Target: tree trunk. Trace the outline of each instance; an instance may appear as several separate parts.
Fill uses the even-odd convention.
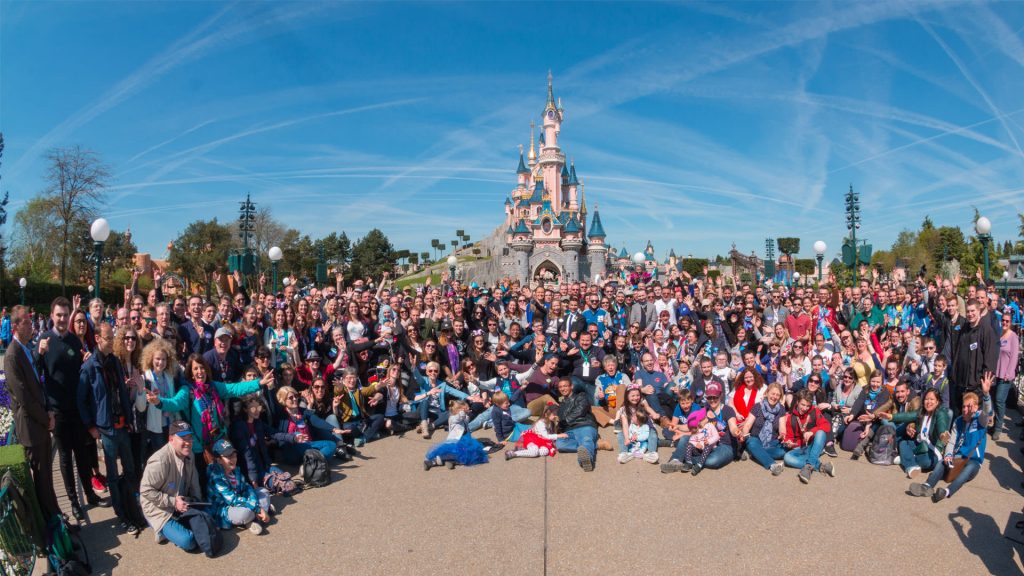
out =
[[[69,232],[69,222],[65,221],[63,228],[63,238],[61,256],[60,270],[61,292],[62,296],[67,296],[66,291],[66,271],[67,253],[68,247],[67,247]]]

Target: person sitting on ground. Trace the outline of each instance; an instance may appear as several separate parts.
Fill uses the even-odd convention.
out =
[[[785,407],[782,402],[783,394],[783,387],[776,382],[768,386],[763,398],[751,410],[750,415],[744,423],[744,428],[747,435],[746,448],[751,458],[758,464],[762,466],[774,476],[778,476],[783,472],[784,466],[777,460],[782,460],[786,453],[781,441],[783,434],[781,424],[785,415]]]
[[[183,550],[190,551],[197,546],[192,530],[177,519],[177,515],[183,514],[188,510],[190,501],[197,502],[201,500],[201,490],[195,462],[197,457],[193,452],[191,427],[186,421],[178,420],[169,425],[169,441],[149,458],[145,467],[140,487],[140,499],[144,517],[155,533],[157,542],[168,540]]]
[[[827,440],[830,427],[829,421],[813,403],[810,392],[806,389],[796,392],[793,409],[779,424],[784,435],[782,444],[788,451],[782,460],[787,467],[800,469],[798,476],[802,483],[809,483],[812,473],[817,470],[832,477],[836,476],[834,463],[820,461]]]
[[[883,386],[883,373],[876,370],[868,378],[868,387],[864,389],[853,405],[849,414],[843,418],[846,426],[841,444],[843,449],[852,452],[852,459],[857,460],[863,455],[873,436],[874,430],[881,422],[877,409],[889,402],[889,395]]]
[[[621,434],[617,435],[620,452],[618,458],[618,463],[623,464],[635,458],[641,458],[650,463],[658,463],[658,441],[656,433],[652,434],[651,423],[660,419],[660,414],[651,407],[647,399],[642,393],[642,388],[640,384],[634,383],[627,389],[624,402],[619,412]]]
[[[724,467],[733,461],[737,450],[737,444],[745,435],[744,431],[737,425],[735,411],[726,405],[723,399],[724,388],[719,382],[712,380],[707,385],[704,396],[707,404],[705,417],[715,425],[720,437],[719,442],[706,458],[702,468],[717,469]],[[680,461],[680,465],[671,466],[662,472],[692,472],[692,467],[683,466],[682,458],[685,454],[685,444],[677,447],[671,459]],[[670,461],[667,465],[674,464]]]
[[[276,446],[287,442],[287,433],[273,432],[260,417],[265,407],[260,395],[251,395],[244,398],[242,416],[232,422],[229,436],[240,456],[238,464],[243,474],[254,488],[265,488],[272,493],[288,492],[276,483],[286,475],[289,481],[291,476],[272,465],[268,444],[269,439]]]
[[[981,380],[982,406],[979,410],[979,399],[977,394],[969,392],[964,395],[962,405],[962,413],[954,421],[945,448],[941,467],[937,465],[923,484],[911,484],[910,493],[914,496],[922,497],[931,496],[934,503],[951,497],[968,482],[974,479],[981,470],[987,445],[987,428],[992,415],[992,402],[990,391],[995,382],[995,375],[991,372],[986,372]],[[938,482],[944,478],[950,483],[944,488],[937,487]]]
[[[721,439],[716,427],[707,417],[706,412],[702,419],[699,414],[695,414],[688,420],[688,424],[694,431],[690,436],[684,448],[684,456],[683,465],[689,467],[692,475],[697,475],[703,469],[708,456]]]
[[[631,380],[625,373],[618,370],[618,361],[615,355],[609,354],[602,360],[603,373],[596,379],[596,404],[591,408],[600,426],[604,427],[616,421],[616,417],[619,405],[624,402],[625,390],[631,384]]]
[[[687,424],[690,415],[701,407],[694,402],[693,395],[689,389],[683,389],[678,391],[678,400],[677,405],[674,410],[668,432],[671,433],[671,442],[673,446],[679,446],[687,441],[686,438],[692,433]]]
[[[508,450],[505,454],[506,460],[519,457],[526,457],[531,458],[547,456],[554,456],[557,452],[554,443],[557,439],[568,438],[568,434],[556,432],[558,424],[558,404],[550,403],[546,408],[541,418],[535,423],[533,427],[524,432],[517,443],[519,450]],[[496,394],[495,402],[498,399]]]
[[[288,464],[297,465],[302,463],[305,451],[311,449],[320,451],[328,462],[337,453],[343,452],[334,438],[343,434],[341,429],[333,427],[310,411],[301,409],[299,405],[299,394],[293,387],[285,386],[276,391],[278,402],[284,406],[284,416],[279,425],[279,432],[285,433],[274,437],[283,440],[281,447],[281,460]]]
[[[585,386],[574,387],[572,381],[568,378],[563,378],[558,381],[558,390],[560,397],[558,416],[559,416],[559,432],[566,433],[567,437],[556,440],[555,446],[561,452],[577,452],[577,462],[584,471],[589,472],[593,471],[596,463],[596,452],[598,444],[598,433],[596,421],[591,411],[591,400],[587,395],[587,391]]]
[[[487,453],[480,442],[472,438],[471,434],[468,430],[470,419],[470,411],[469,404],[464,400],[452,400],[448,410],[448,435],[445,441],[435,445],[427,452],[424,461],[424,469],[428,471],[433,467],[444,465],[453,470],[457,464],[471,466],[488,462]]]
[[[418,412],[420,422],[417,431],[425,438],[429,438],[433,429],[445,425],[449,417],[446,404],[452,399],[464,400],[468,398],[468,394],[451,386],[446,382],[440,379],[440,365],[435,362],[429,362],[426,367],[426,377],[413,365],[413,377],[419,384],[419,392],[412,398]]]
[[[384,387],[384,380],[379,380],[374,384],[360,388],[357,369],[350,367],[342,370],[341,385],[338,389],[333,402],[333,415],[336,419],[338,428],[344,431],[344,443],[359,448],[367,442],[377,439],[385,423],[384,414],[376,413],[372,408],[385,399],[381,391]]]
[[[898,445],[900,464],[908,478],[915,479],[922,471],[929,472],[937,467],[943,458],[943,451],[949,437],[950,417],[948,410],[942,406],[939,392],[932,387],[925,391],[920,410],[915,421],[908,423]]]
[[[244,527],[254,534],[258,535],[263,533],[263,525],[269,524],[270,496],[264,488],[255,488],[245,480],[238,466],[238,455],[233,445],[227,440],[222,438],[215,443],[213,449],[216,460],[209,465],[208,475],[209,481],[208,493],[212,504],[211,514],[219,524],[221,529],[228,529],[234,526]]]

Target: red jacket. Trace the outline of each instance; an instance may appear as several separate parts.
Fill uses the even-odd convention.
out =
[[[823,415],[817,407],[812,405],[807,414],[801,417],[794,411],[787,414],[784,443],[788,442],[792,442],[795,447],[806,447],[808,443],[803,436],[803,432],[814,432],[821,431],[828,433],[831,429],[829,419]]]

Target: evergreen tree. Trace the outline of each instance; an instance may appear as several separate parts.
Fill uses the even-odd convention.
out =
[[[373,229],[353,246],[351,263],[352,277],[356,278],[375,277],[379,276],[384,272],[391,272],[395,267],[394,248],[384,233],[378,229]]]

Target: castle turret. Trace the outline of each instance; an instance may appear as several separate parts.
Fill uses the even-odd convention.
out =
[[[591,277],[600,276],[604,277],[606,274],[606,267],[608,248],[604,241],[606,237],[596,204],[594,213],[588,235],[587,253],[590,265],[590,273]]]
[[[517,175],[518,188],[525,189],[530,172],[524,163],[523,152],[523,146],[519,145],[519,163],[516,171]],[[531,138],[531,145],[532,143],[532,136]]]

